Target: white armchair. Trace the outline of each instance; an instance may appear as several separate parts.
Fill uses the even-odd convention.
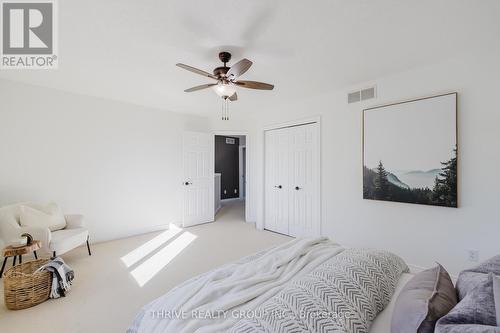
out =
[[[88,254],[91,255],[89,243],[89,234],[88,230],[85,226],[82,215],[65,215],[66,225],[64,229],[53,231],[45,227],[23,227],[20,223],[20,215],[21,205],[29,206],[36,209],[40,209],[40,205],[23,203],[21,204],[16,204],[0,208],[0,240],[4,242],[3,247],[13,239],[19,238],[24,233],[32,234],[33,238],[42,242],[41,252],[50,253],[54,256],[63,254],[85,243],[87,246]]]

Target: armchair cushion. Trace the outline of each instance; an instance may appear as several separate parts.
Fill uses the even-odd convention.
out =
[[[19,230],[19,226],[15,218],[8,210],[0,209],[0,248],[9,245],[11,240],[18,238],[20,234],[18,234]]]
[[[41,227],[48,228],[52,231],[60,230],[66,227],[66,221],[60,209],[57,205],[53,204],[49,204],[44,210],[40,210],[24,205],[21,206],[20,218],[20,222],[21,226],[26,227]]]
[[[17,237],[17,229],[19,229],[19,225],[16,220],[14,216],[11,214],[0,210],[0,234],[6,241],[10,241],[9,240]]]
[[[77,214],[73,214],[71,215],[65,215],[66,225],[66,229],[70,229],[81,228],[85,227],[84,218],[84,216],[82,215]]]
[[[52,232],[52,238],[49,247],[51,251],[55,251],[59,255],[73,249],[86,242],[88,237],[88,230],[84,228],[75,228],[73,229],[65,229]]]

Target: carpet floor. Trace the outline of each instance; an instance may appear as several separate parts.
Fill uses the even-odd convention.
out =
[[[224,205],[217,215],[216,222],[192,227],[176,231],[175,236],[173,231],[158,232],[112,241],[92,245],[92,256],[88,257],[86,247],[77,248],[61,257],[75,270],[75,278],[72,289],[67,297],[48,301],[28,309],[16,311],[9,311],[2,302],[0,306],[0,332],[125,332],[135,315],[142,306],[167,292],[173,287],[189,278],[263,249],[289,241],[290,237],[270,232],[257,230],[253,224],[244,222],[244,207],[241,201],[232,201]],[[3,300],[3,287],[0,294]]]

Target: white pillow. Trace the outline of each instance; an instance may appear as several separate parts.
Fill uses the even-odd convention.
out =
[[[66,221],[64,216],[60,208],[54,203],[50,203],[42,210],[40,210],[24,205],[21,206],[20,218],[20,223],[22,227],[37,227],[48,228],[52,231],[60,230],[66,227]]]

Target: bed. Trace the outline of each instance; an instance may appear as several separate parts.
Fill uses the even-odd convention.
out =
[[[371,249],[344,248],[327,238],[306,238],[293,240],[287,243],[244,258],[188,280],[142,308],[129,328],[127,333],[182,332],[230,332],[234,333],[251,332],[303,332],[376,333],[389,332],[393,293],[401,288],[410,276],[408,267],[401,258],[387,251]]]

